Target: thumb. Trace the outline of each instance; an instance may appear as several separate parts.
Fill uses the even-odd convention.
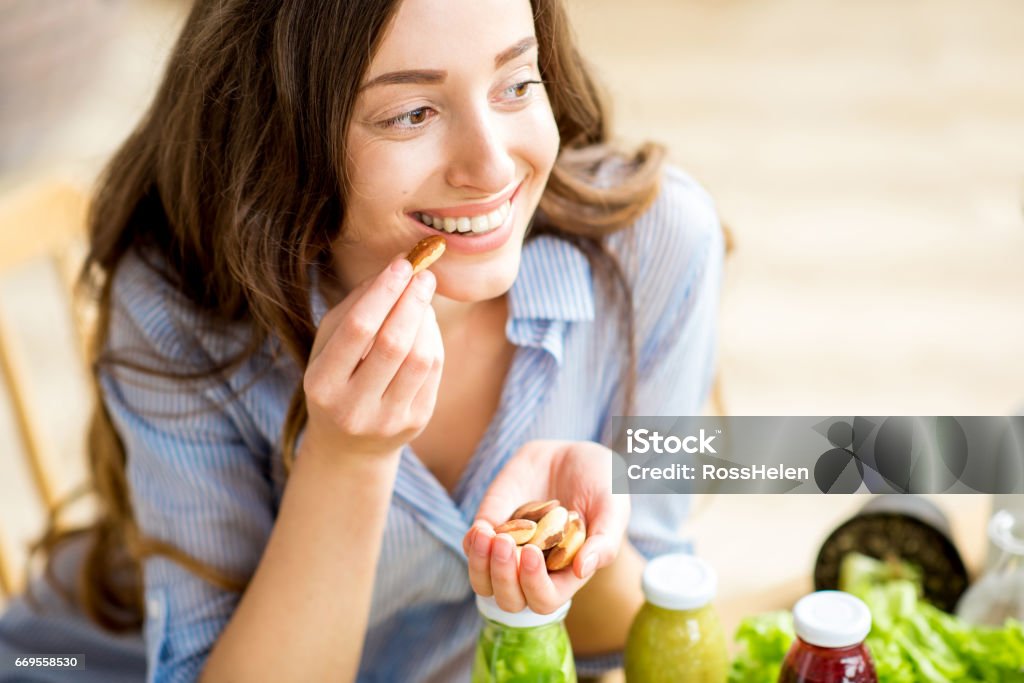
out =
[[[588,537],[574,559],[573,564],[573,570],[577,577],[584,580],[588,579],[599,569],[612,564],[618,554],[621,542],[603,533],[597,533]]]

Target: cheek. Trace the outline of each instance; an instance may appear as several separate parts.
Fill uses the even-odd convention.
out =
[[[420,155],[415,145],[397,145],[378,140],[363,141],[353,140],[349,156],[349,173],[352,185],[349,206],[378,214],[401,211],[414,188],[421,182],[417,172],[420,165],[410,162]]]
[[[532,163],[542,175],[546,175],[554,164],[558,154],[560,141],[557,125],[549,106],[537,106],[529,123],[530,131],[528,138],[530,147],[530,157]]]

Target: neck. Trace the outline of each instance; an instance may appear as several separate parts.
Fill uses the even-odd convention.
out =
[[[503,331],[507,315],[506,297],[503,295],[493,299],[474,302],[461,302],[435,294],[432,303],[437,319],[438,326],[444,339],[461,336],[462,333],[481,323],[497,326]]]

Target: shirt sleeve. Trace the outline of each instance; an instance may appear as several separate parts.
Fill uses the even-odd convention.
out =
[[[273,487],[250,436],[247,440],[228,406],[231,394],[207,379],[201,384],[161,378],[119,365],[102,370],[100,380],[103,400],[126,453],[126,472],[134,514],[142,534],[171,544],[201,562],[232,576],[247,579],[254,571],[273,525]],[[217,588],[171,560],[158,556],[147,558],[143,566],[146,614],[144,629],[147,663],[147,681],[158,683],[196,681],[208,655],[235,608],[241,595]],[[123,264],[115,280],[108,350],[123,357],[161,359],[170,372],[196,360],[188,330],[197,328],[186,319],[176,293],[158,283],[157,275],[135,261]]]

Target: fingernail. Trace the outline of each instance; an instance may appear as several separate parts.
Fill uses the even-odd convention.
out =
[[[584,559],[581,570],[582,576],[584,579],[590,576],[595,572],[598,559],[596,554],[592,553]]]
[[[490,551],[491,539],[484,534],[479,528],[477,528],[473,540],[473,549],[476,554],[481,557],[487,557]]]
[[[395,260],[391,265],[390,270],[394,273],[404,278],[410,277],[412,272],[412,264],[404,258],[400,258]]]
[[[514,544],[509,537],[502,534],[494,538],[495,539],[493,551],[496,558],[499,562],[509,562],[514,551]]]
[[[538,553],[530,550],[524,549],[522,553],[521,564],[522,568],[528,571],[536,571],[540,566],[540,558],[538,557]]]

